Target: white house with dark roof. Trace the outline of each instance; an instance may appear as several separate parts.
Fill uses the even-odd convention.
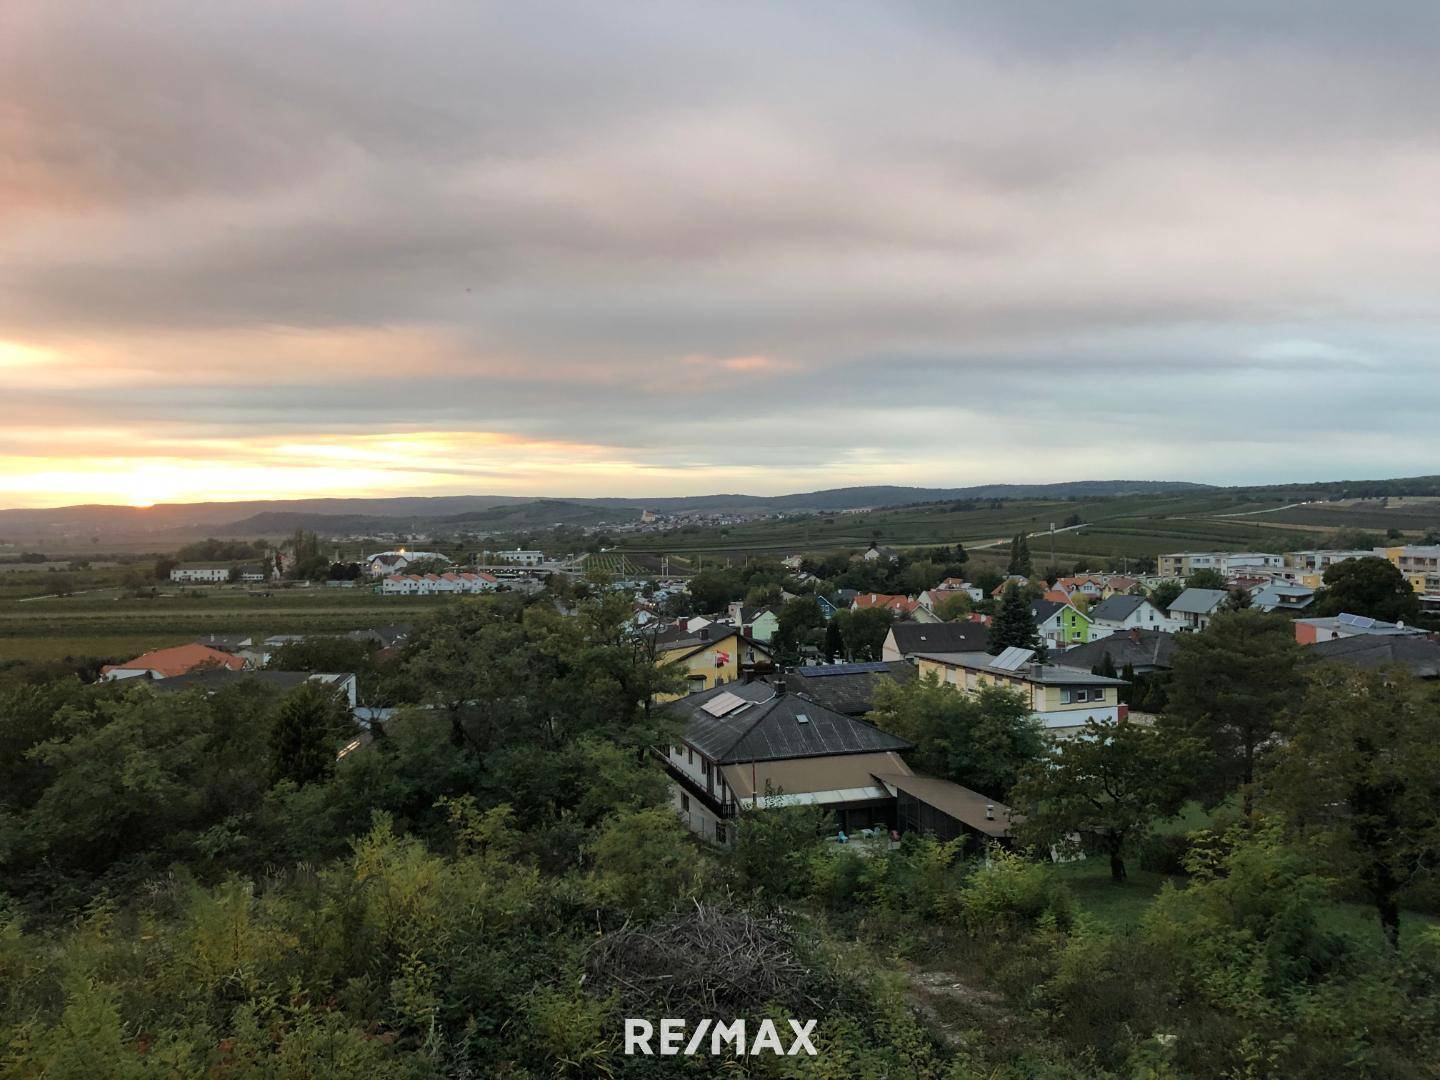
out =
[[[1095,640],[1133,629],[1171,631],[1179,628],[1179,624],[1158,607],[1145,597],[1126,594],[1115,594],[1093,606],[1089,612],[1091,621],[1090,640]]]
[[[882,661],[905,660],[920,652],[946,652],[983,651],[989,648],[989,630],[985,623],[978,621],[958,621],[947,623],[896,623],[891,626],[882,645]]]
[[[385,577],[403,572],[412,563],[423,560],[438,560],[449,566],[452,560],[441,553],[422,551],[408,551],[404,549],[398,549],[361,557],[371,577]]]
[[[1193,588],[1187,588],[1169,606],[1168,615],[1177,622],[1177,629],[1195,631],[1199,631],[1205,629],[1215,614],[1220,611],[1229,594],[1224,590]]]

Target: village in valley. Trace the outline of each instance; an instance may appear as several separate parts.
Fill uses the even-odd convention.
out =
[[[845,1013],[909,1034],[854,1035],[821,1025],[821,1053],[860,1053],[883,1075],[945,1076],[956,1060],[1061,1062],[1062,1075],[1109,1077],[1131,1060],[1174,1062],[1200,1077],[1232,1066],[1237,1051],[1205,1037],[1213,1023],[1241,1023],[1297,1076],[1359,1031],[1402,1063],[1427,1046],[1423,991],[1385,1028],[1362,987],[1411,985],[1438,920],[1431,852],[1439,849],[1440,540],[1432,478],[1298,503],[1288,492],[1221,491],[925,501],[876,508],[669,513],[658,529],[625,530],[631,510],[472,536],[406,521],[391,528],[196,539],[157,554],[148,535],[118,537],[105,556],[100,535],[31,536],[0,555],[0,859],[30,965],[104,894],[151,919],[251,921],[202,948],[238,955],[279,934],[301,947],[237,962],[327,988],[332,954],[308,948],[312,901],[333,938],[362,932],[407,946],[382,962],[399,987],[407,964],[459,981],[471,950],[504,950],[481,969],[503,986],[444,990],[465,1020],[447,1028],[448,1052],[491,1063],[529,1054],[564,1076],[578,1044],[601,1061],[616,1055],[618,1019],[716,996],[739,1016],[779,999],[812,1008],[811,948],[845,949],[844,976],[867,986]],[[405,1005],[354,1003],[334,1020],[367,1063],[422,1055],[431,1022]],[[1307,950],[1308,991],[1286,977],[1262,994],[1301,994],[1304,1004],[1258,1015],[1206,982],[1253,970],[1278,936]],[[202,996],[163,1008],[242,1023],[219,975]],[[525,1016],[522,1043],[475,1026],[485,1000]],[[229,1049],[203,1035],[181,1038],[189,1062],[231,1061]],[[173,977],[134,974],[117,983],[157,1001]],[[85,949],[138,949],[122,921]],[[46,1007],[25,994],[9,1014],[13,1033]],[[1099,951],[1104,981],[1063,982]],[[1231,547],[1172,548],[1171,538],[1235,537]],[[1036,1012],[1027,1002],[1037,993],[1061,995],[1061,1012]],[[554,1029],[556,1001],[591,1018]],[[1014,1036],[963,1041],[987,1020]],[[1065,1018],[1105,1010],[1086,1035]]]

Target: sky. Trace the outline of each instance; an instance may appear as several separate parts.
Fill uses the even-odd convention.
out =
[[[907,2],[549,3],[6,0],[0,7],[0,506],[412,494],[654,495],[787,492],[868,483],[931,485],[1122,478],[1244,483],[1397,476],[1440,472],[1440,6],[1430,2]]]

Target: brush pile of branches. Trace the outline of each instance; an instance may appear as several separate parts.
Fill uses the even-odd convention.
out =
[[[719,1017],[752,1014],[764,1003],[783,1003],[800,1009],[795,1015],[811,1015],[825,996],[822,984],[829,981],[796,955],[794,931],[781,919],[719,909],[696,903],[696,907],[645,927],[624,926],[598,939],[586,953],[586,985],[603,993],[617,988],[628,1015]]]

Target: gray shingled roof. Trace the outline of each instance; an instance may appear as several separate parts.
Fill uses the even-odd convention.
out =
[[[1440,678],[1440,642],[1421,637],[1353,636],[1333,639],[1309,645],[1304,650],[1305,656],[1318,660],[1334,660],[1364,668],[1375,668],[1390,664],[1402,665],[1421,678]]]
[[[920,653],[917,657],[965,667],[984,670],[997,675],[1020,678],[1043,685],[1071,686],[1076,685],[1123,686],[1128,684],[1123,680],[1096,675],[1087,670],[1081,670],[1053,664],[1038,665],[1034,664],[1025,665],[1017,669],[994,668],[993,663],[997,658],[986,653],[950,653],[928,654]]]
[[[1175,634],[1153,629],[1125,630],[1085,644],[1073,646],[1053,656],[1066,666],[1089,669],[1101,663],[1103,657],[1108,654],[1119,672],[1127,663],[1136,668],[1171,668],[1176,639]]]
[[[1090,616],[1093,621],[1107,621],[1122,622],[1148,601],[1144,597],[1124,594],[1115,594],[1090,609]]]
[[[777,694],[774,687],[762,682],[728,684],[681,698],[664,706],[667,710],[685,717],[684,741],[718,764],[908,750],[912,744],[863,721],[842,714],[796,694]],[[703,705],[726,691],[752,703],[725,716],[715,717],[704,711]]]
[[[1227,598],[1228,594],[1225,590],[1186,588],[1169,607],[1169,613],[1210,614]]]
[[[964,621],[947,623],[925,623],[911,622],[895,624],[891,627],[897,647],[902,655],[907,656],[920,651],[948,652],[985,651],[989,649],[989,629],[984,623]]]
[[[918,671],[912,663],[900,661],[796,668],[783,677],[790,692],[801,694],[834,711],[851,716],[862,715],[870,711],[876,685],[881,679],[892,678],[901,683],[914,681]]]
[[[1030,610],[1033,621],[1038,625],[1042,624],[1067,605],[1051,600],[1040,599],[1032,602]]]

